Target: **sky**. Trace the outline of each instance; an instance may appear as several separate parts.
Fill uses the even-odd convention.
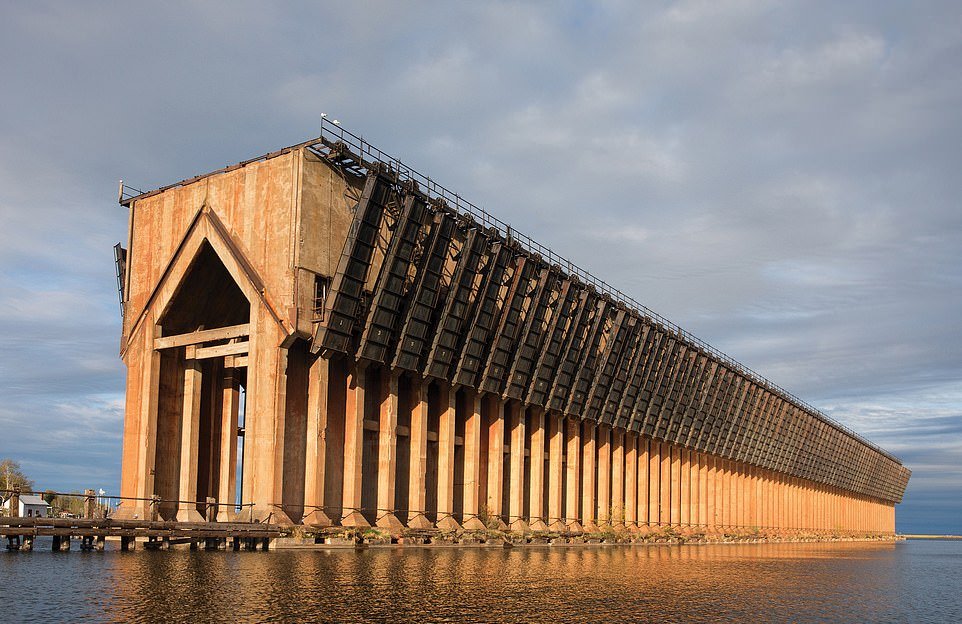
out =
[[[42,488],[119,490],[125,369],[119,357],[120,317],[111,246],[126,239],[127,211],[116,202],[118,179],[145,191],[317,136],[321,112],[600,277],[898,456],[914,473],[896,518],[901,532],[962,533],[962,77],[962,6],[957,2],[784,2],[721,0],[681,2],[285,3],[242,2],[0,2],[0,457],[13,457]]]

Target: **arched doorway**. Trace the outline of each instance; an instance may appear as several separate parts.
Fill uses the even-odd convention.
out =
[[[200,247],[157,324],[159,336],[154,342],[160,353],[160,373],[157,412],[157,437],[154,490],[162,500],[160,515],[165,519],[197,521],[211,517],[205,503],[209,497],[217,501],[217,518],[224,521],[230,518],[242,477],[239,468],[243,452],[244,399],[247,382],[247,352],[251,304],[209,243],[205,241]]]

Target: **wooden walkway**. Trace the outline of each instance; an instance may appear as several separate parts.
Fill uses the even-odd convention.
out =
[[[35,538],[47,536],[53,537],[53,550],[69,550],[72,539],[79,539],[81,550],[104,550],[106,538],[120,538],[121,550],[133,550],[139,541],[145,548],[165,550],[172,545],[189,544],[191,548],[201,547],[207,550],[231,549],[236,550],[266,550],[269,540],[281,536],[281,528],[275,525],[256,523],[243,523],[154,521],[102,519],[83,519],[4,517],[0,520],[0,537],[6,538],[8,550],[32,550]]]

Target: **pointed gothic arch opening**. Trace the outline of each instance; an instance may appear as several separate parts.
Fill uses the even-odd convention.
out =
[[[163,519],[196,520],[210,516],[205,501],[213,497],[218,502],[217,519],[227,520],[233,514],[242,475],[245,388],[247,384],[246,354],[223,355],[208,348],[242,346],[248,338],[239,336],[183,345],[161,350],[160,377],[157,411],[157,437],[154,490],[164,502],[159,509]],[[205,240],[200,246],[157,323],[162,336],[168,337],[246,325],[250,322],[251,304],[210,243]]]

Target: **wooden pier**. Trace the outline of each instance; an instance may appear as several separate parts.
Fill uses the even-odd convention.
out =
[[[6,550],[32,550],[37,537],[52,536],[52,550],[57,551],[70,550],[73,540],[79,541],[81,550],[104,550],[107,538],[119,539],[121,551],[134,550],[138,541],[147,549],[165,550],[175,545],[188,545],[192,549],[202,548],[206,550],[267,550],[269,540],[282,536],[279,526],[258,523],[148,521],[139,520],[46,518],[0,517],[0,536],[6,539]]]

